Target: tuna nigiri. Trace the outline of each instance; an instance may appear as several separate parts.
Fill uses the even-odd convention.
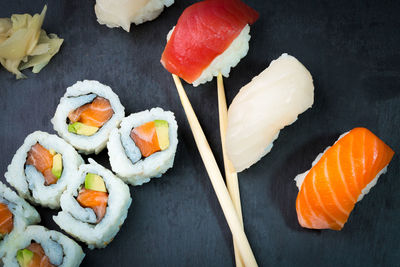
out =
[[[226,77],[229,77],[230,68],[236,66],[240,60],[246,55],[249,47],[248,43],[250,39],[249,30],[249,25],[255,22],[259,16],[257,12],[239,0],[205,0],[192,5],[185,9],[179,19],[177,24],[168,35],[168,42],[162,55],[161,62],[168,71],[180,77],[195,86],[209,81],[220,72]]]
[[[242,171],[256,162],[271,150],[273,141],[277,138],[281,129],[288,125],[292,124],[300,114],[312,106],[314,98],[314,89],[312,77],[308,70],[295,58],[284,53],[281,57],[271,62],[270,66],[257,76],[249,83],[243,87],[235,97],[228,111],[228,124],[226,136],[226,143],[227,153],[237,172]]]
[[[300,225],[306,228],[319,229],[326,229],[341,230],[346,222],[356,203],[362,199],[376,183],[380,175],[386,172],[387,167],[395,152],[381,140],[366,128],[356,128],[344,134],[333,146],[329,148],[315,160],[311,169],[305,173],[299,175],[295,178],[299,191],[296,202],[296,209]]]

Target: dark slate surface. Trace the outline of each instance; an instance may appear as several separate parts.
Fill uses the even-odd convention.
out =
[[[399,127],[400,121],[400,4],[394,1],[327,1],[247,0],[248,4],[260,11],[260,18],[251,30],[252,37],[249,53],[231,73],[225,84],[229,104],[241,87],[268,66],[269,62],[285,51],[297,57],[312,72],[315,83],[315,105],[301,116],[297,122],[283,130],[271,153],[251,168],[239,174],[244,218],[247,235],[260,265],[287,266],[395,266],[400,260],[400,200],[399,157],[395,156],[387,173],[355,209],[341,232],[304,230],[298,225],[295,210],[296,187],[292,180],[296,174],[305,171],[319,152],[333,143],[340,134],[356,126],[368,127],[395,150],[400,153]],[[50,1],[44,27],[47,31],[59,34],[65,41],[59,54],[37,75],[27,72],[28,79],[18,81],[6,71],[0,69],[0,102],[2,114],[0,118],[0,143],[1,151],[0,172],[4,173],[15,152],[28,134],[36,130],[53,132],[50,122],[59,100],[67,87],[81,79],[94,79],[111,86],[119,96],[128,114],[157,106],[174,111],[179,125],[179,144],[174,167],[163,178],[140,187],[131,188],[133,202],[126,221],[116,238],[106,249],[89,251],[85,246],[86,256],[81,266],[230,266],[234,265],[231,236],[200,158],[170,75],[164,70],[159,62],[167,32],[176,22],[183,9],[194,1],[180,1],[166,10],[156,21],[132,27],[130,34],[118,29],[110,29],[97,23],[93,9],[94,1]],[[215,81],[196,88],[186,85],[188,94],[221,167],[222,163],[218,126],[216,85]],[[45,2],[37,0],[1,0],[0,5],[0,17],[9,16],[13,13],[40,12]],[[38,208],[42,217],[42,224],[51,229],[60,230],[52,220],[53,210]],[[103,151],[95,159],[109,168],[107,152]]]

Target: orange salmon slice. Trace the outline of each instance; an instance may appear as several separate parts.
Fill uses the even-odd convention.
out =
[[[13,227],[13,215],[6,204],[2,203],[0,203],[0,234],[3,235],[8,234],[12,231]]]
[[[45,185],[47,186],[56,183],[58,179],[53,174],[51,170],[53,165],[53,156],[48,150],[38,143],[35,144],[35,145],[31,147],[30,151],[28,153],[26,164],[31,165],[33,165],[37,170],[43,174],[45,181]]]
[[[51,263],[48,257],[45,253],[41,245],[37,243],[33,242],[25,249],[31,250],[29,251],[33,252],[33,257],[28,266],[31,267],[52,267],[55,265],[51,264]]]
[[[155,123],[156,122],[152,121],[144,124],[138,127],[133,128],[131,132],[130,136],[138,147],[143,157],[147,157],[156,152],[161,150],[160,146],[159,145],[158,139],[156,131]]]
[[[365,128],[355,128],[340,139],[322,155],[321,159],[312,167],[304,179],[296,200],[296,209],[300,225],[306,228],[317,229],[326,229],[341,230],[348,219],[363,190],[378,174],[383,169],[388,165],[394,155],[394,151],[387,145],[370,131]]]
[[[100,222],[105,215],[107,206],[108,198],[108,193],[82,188],[79,193],[77,199],[78,203],[83,207],[87,208],[91,208],[95,212],[97,219],[97,223]]]
[[[72,123],[76,122],[80,122],[86,125],[96,127],[101,127],[111,118],[114,113],[109,101],[106,99],[98,96],[90,103],[84,105],[72,111],[68,115],[68,117],[71,122]]]

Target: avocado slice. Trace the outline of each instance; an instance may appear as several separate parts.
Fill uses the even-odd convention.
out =
[[[34,255],[35,254],[31,251],[27,249],[20,249],[22,250],[18,250],[16,258],[18,262],[21,267],[28,267]]]
[[[101,176],[91,173],[87,173],[86,177],[85,178],[85,188],[88,189],[103,192],[107,192],[104,181]]]
[[[68,126],[68,131],[73,133],[81,135],[90,136],[96,133],[99,129],[98,127],[90,126],[84,124],[79,122],[74,122],[76,123],[70,124]]]
[[[51,149],[49,150],[50,154],[54,156],[56,153],[57,152],[53,149]]]
[[[169,126],[167,121],[163,120],[155,120],[155,126],[159,144],[160,149],[162,150],[166,150],[169,146]]]
[[[59,179],[61,176],[63,168],[62,157],[62,155],[58,153],[54,155],[53,158],[52,174]]]

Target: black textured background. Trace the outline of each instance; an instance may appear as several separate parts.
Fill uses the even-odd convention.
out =
[[[292,180],[296,174],[305,171],[319,152],[333,143],[340,134],[357,126],[366,126],[399,153],[400,95],[400,1],[336,1],[246,0],[247,3],[259,11],[260,18],[251,28],[250,52],[231,73],[231,77],[225,80],[228,104],[241,87],[268,66],[269,62],[285,52],[296,56],[313,74],[315,85],[315,103],[312,109],[302,114],[297,122],[282,131],[271,152],[259,162],[239,175],[245,228],[256,257],[261,266],[398,266],[400,259],[400,200],[399,157],[395,155],[387,173],[355,209],[341,232],[304,230],[298,225],[295,210],[296,186]],[[65,39],[59,54],[37,75],[24,71],[30,78],[16,81],[12,74],[0,69],[0,146],[1,150],[0,173],[4,173],[15,152],[29,133],[38,130],[54,133],[50,122],[59,100],[67,88],[78,80],[94,79],[110,86],[119,96],[128,114],[157,106],[175,112],[179,127],[179,143],[174,166],[163,178],[138,187],[130,187],[133,200],[127,219],[113,242],[106,249],[89,251],[84,245],[86,256],[81,266],[230,266],[234,264],[231,236],[198,153],[171,77],[159,63],[167,32],[176,22],[183,9],[195,1],[179,0],[155,21],[132,27],[130,33],[117,29],[110,29],[97,23],[93,8],[94,1],[67,0],[63,1],[48,1],[48,11],[43,27],[48,32],[53,32]],[[196,88],[186,85],[187,92],[220,166],[222,162],[218,125],[216,85],[214,81]],[[6,17],[14,13],[39,13],[45,2],[37,0],[0,0],[0,17]],[[38,208],[42,217],[42,224],[51,229],[60,230],[52,220],[53,210]],[[92,157],[109,168],[107,151]]]

